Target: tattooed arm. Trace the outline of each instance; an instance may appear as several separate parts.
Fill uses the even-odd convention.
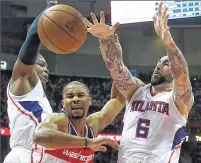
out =
[[[175,103],[178,108],[180,112],[183,116],[187,116],[192,106],[194,101],[194,97],[192,92],[192,88],[189,77],[188,66],[187,62],[185,58],[182,53],[176,45],[171,36],[170,41],[167,42],[169,43],[165,43],[165,47],[169,58],[171,69],[173,74],[174,82],[174,95],[173,93]]]
[[[119,23],[114,24],[113,26],[109,26],[105,24],[105,16],[103,11],[101,11],[100,14],[100,24],[98,21],[94,13],[91,13],[91,17],[93,22],[93,24],[86,19],[85,20],[87,27],[87,31],[93,35],[94,36],[99,38],[101,53],[103,57],[105,63],[110,72],[117,89],[118,89],[121,94],[129,101],[133,94],[143,83],[138,79],[133,77],[129,70],[128,69],[124,64],[122,54],[122,49],[118,39],[118,36],[114,34],[119,25]]]
[[[161,38],[165,46],[169,60],[174,80],[174,87],[173,94],[175,103],[178,109],[183,116],[187,118],[189,112],[192,106],[194,101],[194,97],[192,91],[192,89],[189,77],[188,66],[187,62],[182,53],[176,45],[173,39],[169,30],[168,24],[168,20],[169,14],[167,13],[168,9],[167,7],[162,8],[163,2],[160,2],[159,5],[158,12],[158,16],[156,15],[153,16],[154,23],[154,27],[157,35]]]
[[[116,35],[112,35],[105,38],[99,39],[101,53],[103,57],[105,63],[110,72],[117,89],[122,93],[127,100],[130,100],[131,97],[136,90],[142,85],[143,85],[142,81],[132,76],[132,75],[128,69],[124,64],[122,54],[122,49],[118,39],[118,36]]]

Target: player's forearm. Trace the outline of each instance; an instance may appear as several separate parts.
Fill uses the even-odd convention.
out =
[[[125,105],[125,100],[123,96],[119,97],[118,97],[111,100],[106,103],[104,107],[100,112],[100,127],[101,129],[99,130],[102,130],[110,124],[112,123],[112,122],[116,117],[123,109]]]
[[[190,98],[191,100],[192,94],[192,89],[189,77],[188,66],[187,62],[185,58],[180,50],[176,45],[172,38],[166,43],[165,42],[165,46],[170,63],[171,68],[174,80],[174,91],[176,99],[176,100],[183,101],[184,103],[189,101]]]
[[[133,84],[132,75],[126,66],[124,65],[122,55],[122,51],[117,47],[121,45],[118,45],[116,44],[114,36],[109,36],[108,38],[102,39],[99,40],[100,44],[100,48],[102,56],[107,67],[110,72],[114,82],[118,90],[123,91],[125,91],[129,88],[127,87]]]
[[[112,82],[112,86],[111,90],[110,99],[112,99],[116,98],[119,92],[114,83],[115,82]]]
[[[37,27],[38,21],[41,15],[42,14],[39,14],[31,25],[27,33],[27,35],[26,39],[21,48],[19,52],[19,53],[18,57],[20,61],[26,65],[34,65],[37,59],[40,43],[40,39],[39,39],[37,31]],[[50,2],[52,3],[48,3],[47,8],[51,7],[51,6],[55,5],[56,2]]]
[[[35,131],[34,138],[34,142],[46,148],[56,149],[69,148],[85,148],[86,146],[85,138],[84,137],[80,137],[71,135],[58,131],[56,131],[52,129],[48,129],[44,128],[46,129],[39,129],[36,133]],[[90,139],[87,139],[88,144],[90,141]]]
[[[179,79],[183,76],[188,77],[188,65],[186,60],[179,48],[178,48],[172,38],[168,41],[169,42],[164,43],[167,53],[170,63],[171,69],[173,74],[174,80],[178,80]]]

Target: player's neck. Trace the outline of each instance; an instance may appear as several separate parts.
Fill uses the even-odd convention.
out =
[[[164,83],[166,84],[161,84],[156,86],[152,86],[152,93],[157,94],[155,93],[167,92],[171,91],[173,88],[173,84],[171,83]]]
[[[85,136],[84,133],[85,129],[86,119],[71,119],[71,121],[77,132],[80,136]]]

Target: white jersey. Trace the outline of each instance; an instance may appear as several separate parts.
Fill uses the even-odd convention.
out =
[[[7,90],[7,94],[8,98],[7,105],[8,105],[7,109],[9,120],[10,134],[11,132],[10,142],[10,146],[12,149],[15,148],[23,148],[27,150],[29,150],[33,152],[41,152],[42,148],[33,143],[33,134],[36,127],[40,122],[45,120],[49,114],[50,115],[52,113],[52,109],[46,96],[41,82],[39,79],[38,82],[31,92],[27,93],[26,95],[20,96],[16,96],[11,93],[8,84]]]
[[[124,117],[124,127],[122,133],[120,144],[120,148],[118,158],[119,163],[178,163],[180,154],[180,149],[186,135],[186,131],[185,128],[186,122],[185,118],[181,115],[176,106],[173,100],[172,92],[165,92],[154,95],[151,94],[151,84],[140,87],[137,91],[136,91],[127,105]]]

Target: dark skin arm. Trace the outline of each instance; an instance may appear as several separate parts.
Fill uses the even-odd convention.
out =
[[[180,50],[175,43],[170,33],[168,25],[168,16],[167,9],[166,7],[163,11],[162,8],[162,3],[163,5],[162,1],[159,5],[158,14],[158,20],[156,15],[153,17],[154,21],[154,25],[157,35],[161,38],[164,43],[166,49],[170,64],[173,76],[174,82],[174,86],[173,93],[174,101],[178,109],[183,116],[187,119],[189,111],[190,111],[194,102],[194,98],[192,90],[192,88],[189,76],[188,65],[186,60],[184,56]]]
[[[28,55],[32,55],[36,56],[35,63],[31,64],[25,64],[18,56],[18,58],[14,65],[11,78],[9,87],[11,92],[15,95],[17,96],[21,96],[26,94],[30,92],[35,86],[37,83],[39,79],[39,78],[35,70],[34,70],[37,59],[40,42],[37,32],[37,21],[39,17],[36,18],[36,19],[30,28],[31,29],[33,29],[28,33],[27,37],[20,50],[19,55],[27,55],[27,53],[31,53]],[[51,3],[57,3],[57,0],[47,0],[47,3],[49,3],[49,1],[51,1]]]
[[[95,151],[106,151],[106,147],[105,147],[101,145],[105,144],[109,145],[115,149],[118,149],[118,144],[111,140],[107,138],[97,138],[91,139],[87,138],[87,147],[85,141],[85,137],[81,137],[68,134],[68,128],[69,120],[68,118],[65,114],[55,113],[48,118],[46,122],[41,122],[37,127],[34,133],[33,140],[36,143],[46,148],[54,149],[75,148],[90,148]]]
[[[91,115],[87,118],[87,124],[92,127],[95,133],[98,134],[113,121],[116,117],[123,109],[125,105],[126,100],[125,99],[123,95],[119,92],[114,83],[113,83],[111,91],[111,98],[104,106],[101,111],[95,113]]]
[[[84,149],[85,145],[85,142],[83,137],[81,138],[71,135],[65,133],[68,133],[68,128],[69,120],[66,116],[65,114],[64,114],[55,113],[51,115],[46,122],[42,122],[40,123],[35,131],[34,136],[34,142],[43,146],[47,148],[57,149],[58,148],[70,148],[74,147],[76,148],[83,147]]]

